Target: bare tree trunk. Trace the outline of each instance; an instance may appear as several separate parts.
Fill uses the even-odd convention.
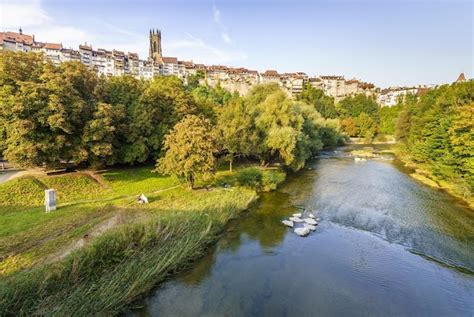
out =
[[[232,167],[233,163],[233,159],[232,157],[229,161],[229,171],[232,172],[233,171]]]

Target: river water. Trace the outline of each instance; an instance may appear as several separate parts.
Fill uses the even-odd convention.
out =
[[[233,224],[206,256],[195,263],[193,267],[161,285],[142,303],[144,307],[131,313],[136,316],[291,316],[337,315],[368,316],[474,316],[474,212],[444,192],[430,188],[412,179],[404,168],[395,161],[372,160],[356,163],[343,151],[324,152],[319,159],[309,164],[310,168],[293,176],[277,191],[263,194],[258,204]],[[304,238],[295,235],[292,230],[282,225],[281,221],[297,211],[299,207],[313,209],[321,220],[317,230]]]

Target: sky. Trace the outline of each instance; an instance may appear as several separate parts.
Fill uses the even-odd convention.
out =
[[[275,0],[233,0],[160,1],[144,0],[133,1],[113,0],[96,1],[46,0],[0,0],[0,30],[15,31],[22,27],[24,34],[34,34],[37,41],[62,43],[66,47],[76,48],[86,42],[96,48],[115,49],[139,53],[142,60],[148,56],[148,34],[151,27],[162,30],[163,56],[175,56],[182,60],[192,60],[196,63],[227,65],[259,70],[275,69],[279,72],[293,72],[302,71],[310,75],[342,75],[349,79],[355,78],[374,83],[380,87],[451,83],[463,71],[470,79],[474,73],[474,0],[414,1],[364,0],[289,1]]]

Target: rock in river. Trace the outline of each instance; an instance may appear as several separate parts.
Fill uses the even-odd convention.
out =
[[[310,233],[310,229],[306,227],[299,227],[301,228],[297,228],[293,231],[298,235],[301,236],[305,236],[309,234]]]
[[[308,230],[314,231],[316,230],[316,226],[315,225],[305,224],[304,227],[310,229]]]
[[[298,217],[297,217],[291,217],[288,219],[296,223],[300,223],[304,221],[300,218]]]
[[[295,213],[294,212],[293,217],[300,217],[303,215],[300,213]]]
[[[287,226],[292,228],[294,225],[293,221],[287,220],[283,220],[282,223]]]
[[[317,221],[311,218],[306,218],[305,217],[304,222],[310,225],[317,225]]]

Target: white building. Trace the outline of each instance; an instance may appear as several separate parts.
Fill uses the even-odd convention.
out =
[[[48,43],[34,42],[31,47],[32,52],[40,52],[44,54],[49,60],[53,62],[53,64],[58,65],[62,62],[62,48],[63,50],[62,44],[52,43]]]
[[[179,76],[179,70],[178,59],[175,57],[162,57],[161,68],[161,74],[165,76],[172,75]]]
[[[391,87],[382,90],[377,98],[377,102],[382,106],[392,107],[399,103],[399,101],[409,94],[416,95],[418,92],[418,88],[414,87]]]

